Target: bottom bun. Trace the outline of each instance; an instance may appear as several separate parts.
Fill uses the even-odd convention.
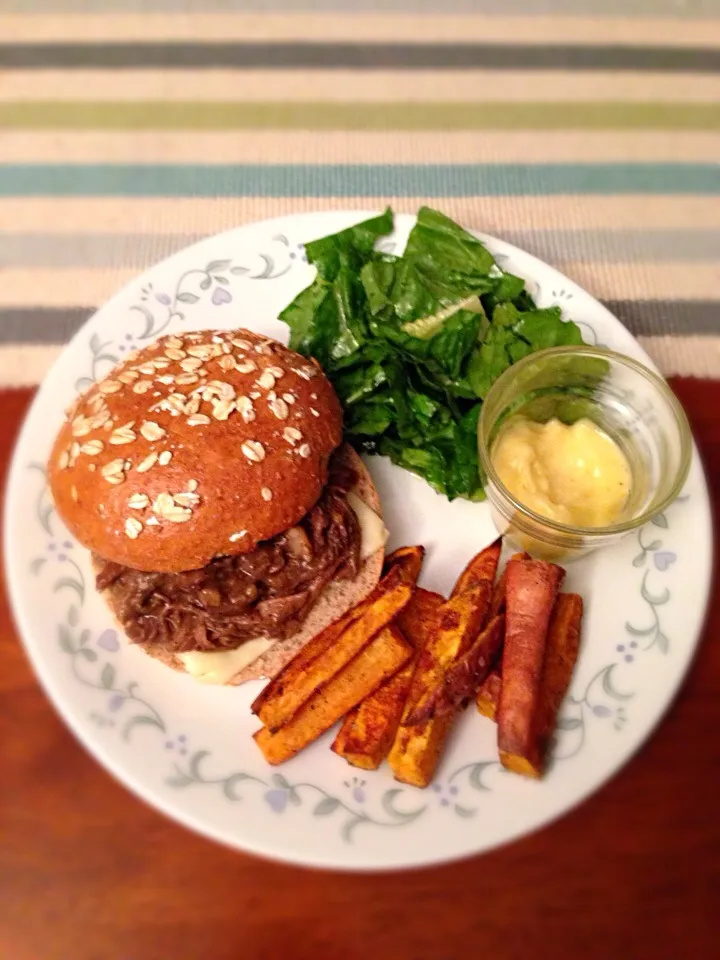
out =
[[[239,685],[253,679],[272,679],[291,661],[308,642],[358,604],[370,594],[379,581],[384,561],[384,547],[380,547],[363,561],[357,576],[352,580],[332,580],[321,593],[299,631],[286,639],[275,641],[271,647],[227,681],[227,685]],[[381,517],[381,506],[379,496],[365,465],[353,448],[346,444],[337,452],[343,464],[354,471],[358,479],[353,491],[361,500]],[[188,672],[180,658],[161,644],[147,645],[138,644],[145,653],[177,671]],[[120,629],[124,630],[110,601],[109,606]],[[109,601],[109,597],[103,595],[103,600]]]

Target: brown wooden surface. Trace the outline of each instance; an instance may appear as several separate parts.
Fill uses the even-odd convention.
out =
[[[299,870],[242,856],[192,835],[135,799],[92,761],[64,727],[36,683],[18,641],[2,589],[0,599],[0,960],[325,960],[459,960],[463,958],[576,958],[586,960],[705,957],[715,955],[720,886],[720,588],[716,569],[715,592],[703,642],[679,698],[650,742],[608,786],[553,826],[489,855],[446,867],[403,874],[343,875]],[[720,383],[677,381],[673,384],[687,409],[704,457],[716,510],[720,504]],[[0,393],[0,468],[5,472],[13,440],[30,396],[25,392]]]

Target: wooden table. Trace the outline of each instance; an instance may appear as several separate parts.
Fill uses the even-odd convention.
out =
[[[480,858],[445,867],[402,874],[350,876],[300,870],[243,856],[192,835],[139,802],[92,761],[64,727],[37,684],[18,641],[4,594],[0,591],[0,953],[1,960],[302,960],[310,957],[325,960],[459,960],[466,957],[526,958],[705,958],[714,954],[720,886],[720,578],[715,574],[715,593],[702,645],[677,702],[655,736],[611,783],[579,808],[541,832]],[[720,508],[720,382],[674,381],[674,385],[689,414],[706,464],[716,511]],[[0,465],[4,474],[30,392],[0,393]]]

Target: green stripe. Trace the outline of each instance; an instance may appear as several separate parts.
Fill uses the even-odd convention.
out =
[[[707,103],[542,102],[538,103],[492,102],[466,103],[366,103],[303,102],[297,103],[260,102],[254,103],[218,102],[69,102],[32,101],[0,103],[0,128],[33,129],[182,129],[205,130],[246,129],[460,130],[467,129],[691,129],[720,130],[720,105]]]
[[[663,194],[720,195],[720,168],[717,164],[647,163],[607,164],[347,164],[325,165],[265,164],[138,164],[0,164],[0,196],[73,196],[278,197],[394,197],[528,196],[582,194]]]

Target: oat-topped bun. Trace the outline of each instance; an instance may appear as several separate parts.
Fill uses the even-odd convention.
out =
[[[59,514],[78,541],[107,560],[144,571],[184,571],[202,567],[218,556],[243,554],[297,523],[316,503],[328,479],[328,460],[341,440],[342,414],[335,392],[318,366],[278,343],[245,330],[192,332],[163,337],[124,360],[75,404],[57,438],[49,462],[50,485]]]

